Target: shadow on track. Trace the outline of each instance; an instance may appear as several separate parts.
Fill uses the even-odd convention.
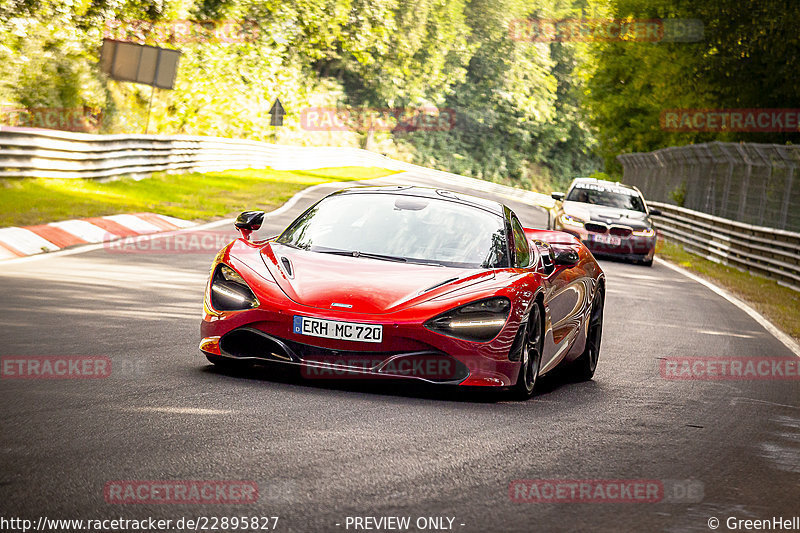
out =
[[[322,391],[338,391],[404,398],[424,399],[436,401],[485,404],[506,403],[522,403],[511,400],[507,391],[488,387],[463,387],[448,385],[435,385],[411,379],[368,378],[311,379],[302,377],[298,368],[280,364],[271,364],[267,362],[256,362],[227,367],[208,365],[199,370],[203,373],[240,380],[270,382]],[[542,399],[566,385],[575,383],[567,373],[558,369],[545,376],[540,377],[536,386],[536,392],[532,400]]]

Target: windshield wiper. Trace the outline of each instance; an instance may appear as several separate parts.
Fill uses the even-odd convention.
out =
[[[409,260],[403,257],[371,253],[354,250],[350,251],[346,250],[326,249],[313,249],[314,252],[337,255],[355,257],[365,257],[365,258],[381,260],[407,263]]]

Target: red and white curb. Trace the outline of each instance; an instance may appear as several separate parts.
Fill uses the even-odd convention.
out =
[[[73,245],[108,242],[120,238],[178,230],[195,226],[194,222],[152,213],[138,213],[70,220],[42,225],[0,228],[0,259],[10,259],[59,250]]]

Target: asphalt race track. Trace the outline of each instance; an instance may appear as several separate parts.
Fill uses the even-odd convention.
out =
[[[597,373],[590,383],[571,383],[558,375],[541,381],[538,396],[526,403],[511,402],[499,395],[383,383],[299,381],[290,373],[266,367],[228,374],[211,368],[197,348],[203,291],[214,248],[186,254],[154,249],[130,253],[103,248],[82,253],[47,257],[0,265],[3,311],[0,356],[81,355],[110,357],[114,370],[108,379],[0,379],[0,516],[36,520],[40,517],[71,519],[280,516],[276,531],[356,531],[346,517],[449,517],[454,531],[709,531],[709,518],[725,520],[800,516],[800,395],[797,380],[675,380],[662,378],[658,362],[667,356],[797,357],[744,312],[704,286],[660,264],[648,267],[603,261],[608,283],[603,344]],[[116,504],[105,501],[104,486],[111,480],[250,480],[258,483],[258,502],[247,504]],[[509,496],[509,483],[518,479],[660,480],[667,496],[656,503],[515,503]],[[273,235],[315,200],[343,184],[332,184],[312,189],[280,215],[268,218],[259,235]],[[528,226],[543,226],[545,214],[538,208],[503,199]],[[427,178],[406,174],[378,181],[429,183]]]

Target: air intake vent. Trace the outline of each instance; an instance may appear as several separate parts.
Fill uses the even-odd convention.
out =
[[[289,259],[285,257],[281,257],[280,260],[282,266],[288,277],[293,278],[293,276],[294,278],[292,265]]]
[[[222,352],[226,355],[237,358],[271,360],[291,361],[292,357],[284,345],[268,336],[260,332],[246,328],[241,328],[231,331],[222,337],[219,345]]]
[[[455,278],[450,278],[435,284],[419,292],[421,293],[418,294],[424,294],[422,293],[428,292],[434,289],[457,280],[460,279],[457,277],[453,277]]]

